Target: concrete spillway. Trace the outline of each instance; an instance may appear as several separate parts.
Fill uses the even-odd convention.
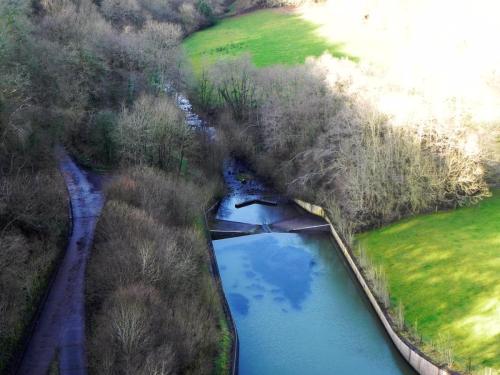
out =
[[[210,224],[210,233],[213,239],[219,239],[249,235],[261,233],[282,232],[286,233],[287,232],[291,233],[306,232],[310,233],[319,232],[329,232],[329,224],[315,216],[302,214],[302,216],[269,224],[253,224],[237,222],[225,220],[213,220]]]
[[[378,374],[382,375],[401,374],[415,374],[393,346],[372,310],[365,296],[354,280],[330,237],[326,223],[321,219],[311,215],[284,199],[277,199],[277,205],[253,204],[236,207],[237,202],[257,200],[272,193],[257,181],[240,184],[235,177],[243,167],[234,161],[226,163],[225,172],[226,182],[231,191],[222,202],[212,223],[211,229],[230,229],[242,232],[237,236],[229,236],[213,241],[224,289],[237,326],[240,344],[239,374]]]

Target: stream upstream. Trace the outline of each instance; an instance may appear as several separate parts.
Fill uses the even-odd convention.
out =
[[[242,164],[231,159],[224,165],[224,178],[229,191],[210,223],[214,248],[223,286],[237,329],[240,342],[239,374],[382,374],[416,374],[393,345],[374,313],[370,304],[355,280],[330,234],[325,231],[324,223],[286,199],[275,194],[254,178]],[[207,127],[193,111],[187,98],[178,94],[177,103],[185,113],[188,124],[194,128],[209,129],[210,138],[215,138],[215,130]]]

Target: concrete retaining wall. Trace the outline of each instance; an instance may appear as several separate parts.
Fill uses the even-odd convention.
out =
[[[211,263],[211,272],[216,284],[217,289],[222,303],[223,310],[232,338],[232,343],[230,357],[230,362],[229,375],[238,375],[239,355],[239,340],[235,323],[231,313],[230,308],[223,289],[218,266],[209,229],[207,215],[218,208],[218,203],[216,203],[208,209],[204,214],[205,233],[209,250],[209,255]]]
[[[446,366],[435,364],[432,360],[404,338],[398,335],[391,325],[392,320],[384,309],[382,309],[371,290],[359,268],[351,251],[344,243],[342,239],[339,235],[322,207],[299,200],[295,198],[294,202],[307,211],[323,218],[329,223],[331,232],[346,260],[372,305],[376,313],[392,341],[401,354],[414,369],[421,375],[456,375],[460,374],[446,368]]]

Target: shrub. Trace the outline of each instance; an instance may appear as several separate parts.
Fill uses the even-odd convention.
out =
[[[155,220],[166,225],[184,226],[192,224],[200,214],[202,209],[207,206],[217,186],[215,182],[203,182],[204,189],[199,188],[193,183],[151,168],[139,168],[129,169],[127,173],[117,177],[115,182],[106,188],[106,195],[108,199],[117,199],[132,206],[145,209]]]
[[[474,130],[458,123],[452,117],[445,122],[437,122],[431,112],[425,121],[408,117],[407,123],[397,123],[393,115],[378,110],[377,96],[392,94],[393,87],[377,86],[371,72],[362,70],[353,63],[324,56],[318,60],[310,59],[305,66],[289,68],[278,67],[256,70],[249,66],[248,60],[228,60],[218,63],[209,74],[210,83],[202,82],[205,88],[197,91],[206,96],[212,85],[217,90],[219,101],[213,100],[220,110],[230,111],[232,118],[226,119],[220,115],[221,123],[232,124],[223,127],[234,151],[247,157],[261,173],[271,177],[278,187],[295,196],[301,196],[339,210],[346,221],[344,235],[359,230],[381,225],[412,214],[443,208],[459,206],[474,202],[489,193],[484,176],[484,158],[479,148],[471,146],[479,136]],[[209,102],[203,96],[199,102]],[[398,95],[410,95],[398,91]]]
[[[114,26],[120,29],[128,25],[130,25],[138,29],[142,28],[145,21],[145,17],[139,5],[136,0],[103,0],[100,7],[103,14]]]
[[[212,374],[219,332],[218,322],[221,315],[216,289],[207,271],[208,261],[206,244],[201,233],[191,228],[194,220],[203,205],[199,203],[199,197],[204,195],[201,189],[152,169],[136,168],[124,173],[111,183],[107,190],[107,203],[98,224],[93,253],[88,269],[87,298],[90,314],[90,335],[89,340],[91,373],[103,373],[111,371],[118,374],[183,373]],[[182,218],[183,212],[191,212]]]
[[[252,66],[249,55],[233,60],[222,61],[215,65],[211,73],[211,77],[216,91],[222,101],[230,110],[237,121],[243,121],[248,119],[252,111],[256,109],[257,102],[256,91],[256,83],[255,79],[256,69]]]
[[[30,320],[43,294],[55,260],[63,248],[67,225],[67,206],[65,200],[66,193],[61,176],[50,170],[31,175],[30,171],[19,172],[13,175],[0,175],[0,372],[4,369],[13,353],[18,349],[26,325]]]
[[[172,359],[173,349],[168,345],[147,344],[153,346],[139,367],[126,370],[131,373],[178,372],[178,368],[211,368],[200,364],[212,355],[211,343],[215,325],[209,317],[216,309],[208,276],[200,273],[207,266],[197,250],[204,246],[198,233],[177,228],[168,237],[163,227],[175,221],[178,226],[191,224],[212,192],[195,188],[196,184],[206,180],[202,172],[189,171],[185,156],[190,154],[192,137],[175,106],[164,98],[139,100],[135,118],[131,110],[134,100],[146,91],[163,91],[165,82],[179,79],[179,40],[185,30],[197,27],[206,20],[195,10],[187,25],[180,25],[182,1],[134,0],[15,0],[0,2],[0,373],[4,369],[44,291],[54,263],[61,248],[67,219],[66,192],[60,175],[55,172],[53,147],[63,139],[78,156],[92,164],[112,164],[126,153],[119,147],[127,142],[140,143],[142,135],[132,129],[124,133],[130,138],[118,140],[123,123],[134,125],[132,118],[141,124],[139,114],[154,123],[147,128],[150,144],[141,144],[146,149],[137,153],[140,160],[176,172],[176,176],[165,177],[165,187],[151,171],[143,176],[151,185],[139,184],[137,207],[128,209],[141,211],[144,204],[156,218],[150,222],[164,237],[150,234],[134,253],[143,281],[128,291],[118,291],[110,305],[114,321],[120,316],[132,316],[136,311],[169,315],[168,324],[161,332],[167,336],[180,337],[183,344]],[[150,286],[160,282],[152,261],[168,251],[176,261],[172,266],[178,270],[168,295],[160,294],[165,305],[178,298],[175,294],[176,282],[181,280],[188,288],[183,298],[188,301],[178,311],[194,324],[184,329],[176,326],[185,323],[169,310],[162,310],[155,305],[156,287]],[[180,175],[191,173],[194,182],[185,184],[185,195],[179,194]],[[103,342],[115,342],[116,334],[134,319],[125,319]],[[173,205],[173,213],[160,203],[152,201],[148,194]],[[217,13],[222,1],[207,1],[207,5]],[[126,357],[119,349],[115,357],[119,369]],[[167,249],[155,240],[166,240],[173,244]],[[125,102],[128,107],[118,119],[116,114]],[[176,11],[171,23],[165,23],[171,9]],[[150,13],[144,3],[153,4],[157,14]],[[135,354],[137,340],[126,348]],[[131,299],[138,297],[138,305],[129,305]],[[206,343],[195,327],[206,335]],[[194,164],[201,156],[191,157]],[[189,290],[195,284],[200,290]],[[131,309],[119,309],[124,304]],[[162,269],[162,275],[171,271]],[[192,308],[193,312],[182,310]]]
[[[381,266],[375,266],[365,250],[360,247],[358,247],[357,257],[364,274],[370,284],[375,295],[381,303],[384,308],[388,309],[391,303],[390,298],[390,293],[386,276],[384,271]]]
[[[120,143],[119,150],[119,155],[125,163],[144,164],[153,165],[165,170],[180,172],[186,157],[193,143],[193,133],[185,124],[183,115],[173,102],[165,97],[142,96],[135,104],[132,110],[124,108],[118,120],[118,131]]]
[[[196,7],[199,13],[205,17],[207,19],[208,25],[212,25],[214,24],[216,19],[215,16],[214,11],[210,3],[205,0],[198,0],[196,3]]]
[[[118,143],[116,126],[117,119],[114,113],[110,111],[103,111],[98,113],[95,119],[91,140],[100,160],[104,160],[107,164],[111,164],[115,162],[116,158]]]

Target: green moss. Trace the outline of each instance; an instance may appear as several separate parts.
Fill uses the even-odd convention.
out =
[[[215,366],[215,374],[228,374],[230,371],[230,366],[231,362],[230,358],[231,354],[232,338],[225,317],[220,318],[220,329],[219,350],[219,354],[216,359]]]
[[[297,14],[280,10],[261,10],[241,16],[222,20],[215,26],[194,34],[185,40],[183,44],[186,52],[193,65],[195,71],[199,72],[201,67],[211,63],[220,58],[239,55],[245,53],[250,53],[256,66],[261,67],[277,64],[295,65],[304,63],[307,56],[319,56],[326,51],[337,57],[349,57],[342,51],[342,44],[334,44],[329,42],[317,33],[317,26],[303,19]]]
[[[419,216],[376,230],[359,235],[357,238],[375,264],[383,266],[387,274],[393,303],[401,300],[404,304],[405,320],[411,324],[418,323],[418,331],[426,342],[438,342],[443,335],[449,335],[456,358],[463,366],[471,359],[472,365],[496,368],[500,367],[500,275],[500,190],[496,190],[491,198],[486,199],[474,206],[451,211]]]

